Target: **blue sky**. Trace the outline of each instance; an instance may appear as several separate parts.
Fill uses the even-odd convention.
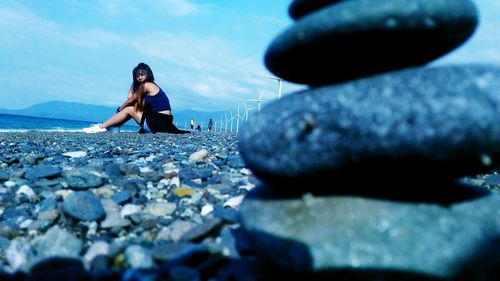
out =
[[[286,13],[291,0],[152,0],[146,1],[124,0],[55,0],[51,1],[29,0],[1,0],[0,8],[0,108],[18,109],[42,102],[54,100],[70,101],[101,105],[117,106],[124,100],[131,82],[131,69],[140,62],[147,62],[154,71],[156,80],[169,96],[174,110],[191,109],[206,111],[221,110],[234,110],[243,99],[257,98],[260,92],[264,91],[264,102],[277,98],[277,82],[263,76],[270,74],[263,65],[263,56],[268,45],[276,35],[293,23]],[[481,15],[480,26],[472,38],[464,46],[434,64],[439,64],[476,62],[500,64],[500,0],[475,0]],[[300,85],[284,83],[283,94],[302,89]]]

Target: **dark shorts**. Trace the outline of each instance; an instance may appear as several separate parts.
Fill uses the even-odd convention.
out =
[[[167,133],[178,134],[190,133],[191,132],[178,129],[173,123],[173,115],[162,114],[157,112],[144,111],[140,124],[141,128],[140,133],[146,133],[145,126],[145,122],[151,133],[163,132]]]

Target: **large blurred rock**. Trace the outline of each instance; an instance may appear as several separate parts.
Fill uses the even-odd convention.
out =
[[[53,165],[49,165],[41,164],[28,169],[27,170],[25,176],[26,179],[35,181],[42,178],[48,178],[60,176],[61,170],[59,167]]]
[[[482,279],[478,276],[500,273],[500,194],[490,194],[463,202],[456,202],[447,206],[425,203],[407,203],[348,196],[330,196],[314,197],[310,193],[297,198],[285,198],[274,195],[268,196],[257,189],[248,196],[241,207],[241,215],[242,223],[255,240],[259,256],[263,259],[263,263],[284,271],[308,274],[320,274],[332,277],[343,276],[347,280],[366,273],[367,278],[358,280],[409,280],[421,280],[415,276],[426,276],[432,278],[452,278],[460,276],[469,276],[472,280],[495,280],[486,278]]]
[[[357,181],[387,183],[393,176],[405,180],[410,184],[414,181],[424,182],[436,179],[445,181],[463,176],[491,170],[498,161],[500,153],[500,68],[485,66],[455,66],[445,67],[412,69],[327,87],[313,89],[289,95],[266,106],[252,121],[252,125],[239,134],[239,147],[241,155],[250,169],[261,178],[269,182],[282,183],[280,188],[288,189],[301,183],[307,184],[306,188],[312,188],[312,182],[325,182],[322,188],[335,193],[330,182]]]
[[[340,2],[346,0],[295,0],[290,4],[289,9],[289,14],[292,19],[298,19],[304,16],[325,6],[335,3]]]
[[[301,19],[274,39],[265,55],[265,63],[268,69],[277,76],[292,82],[313,85],[325,85],[412,66],[422,65],[446,54],[466,41],[474,31],[478,21],[478,15],[475,6],[468,0],[357,0],[355,1],[344,1],[328,6]]]

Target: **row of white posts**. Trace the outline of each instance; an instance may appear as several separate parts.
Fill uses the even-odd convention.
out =
[[[245,124],[248,122],[249,112],[252,110],[257,109],[257,111],[260,111],[260,101],[257,108],[247,107],[248,106],[244,103],[245,110],[243,114],[240,114],[240,107],[238,104],[237,113],[233,115],[233,113],[229,111],[229,119],[227,114],[221,115],[219,120],[213,120],[213,126],[212,130],[215,132],[234,132],[232,131],[238,132],[240,127],[240,122],[244,122]],[[199,124],[203,130],[204,126],[204,121],[201,121],[201,123],[195,124],[194,129]],[[184,121],[184,129],[188,129],[188,121]],[[178,121],[173,123],[178,127],[179,127]],[[209,128],[204,128],[207,129]]]
[[[240,127],[240,122],[248,123],[248,112],[256,108],[246,108],[245,114],[240,114],[239,105],[238,107],[237,112],[234,116],[231,111],[228,116],[225,112],[224,116],[220,115],[220,120],[213,120],[213,126],[212,130],[215,132],[234,132],[232,131],[238,132]],[[184,129],[188,129],[188,121],[184,121]],[[204,127],[204,121],[199,124],[203,130]],[[178,121],[173,123],[178,127],[179,127]],[[198,124],[195,124],[194,129],[195,129]]]
[[[243,114],[244,115],[240,115],[240,104],[238,104],[237,111],[237,115],[232,115],[232,112],[229,112],[231,118],[227,118],[226,112],[224,115],[224,120],[222,114],[220,117],[220,121],[214,120],[213,127],[213,131],[217,132],[217,131],[221,132],[223,131],[228,132],[228,130],[233,133],[233,121],[236,120],[236,124],[235,131],[238,132],[239,128],[240,121],[248,122],[248,117],[249,111],[256,109],[260,111],[263,98],[264,91],[261,91],[258,99],[246,99],[246,101],[257,102],[257,108],[252,107],[248,107],[244,100],[243,105],[245,110]],[[266,78],[275,79],[278,83],[278,99],[282,98],[281,97],[282,85],[282,79],[270,76],[265,76]],[[184,128],[187,129],[187,121],[184,122]],[[201,125],[202,129],[204,123],[202,120]],[[173,123],[178,127],[180,126],[176,123]]]

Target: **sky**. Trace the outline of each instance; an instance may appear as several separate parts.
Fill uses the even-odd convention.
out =
[[[247,99],[256,99],[263,91],[263,103],[276,99],[278,95],[278,82],[264,76],[272,74],[265,68],[263,58],[266,50],[273,38],[294,23],[288,15],[289,0],[84,0],[0,0],[0,108],[21,109],[38,103],[56,100],[110,106],[118,106],[124,101],[132,80],[131,70],[140,62],[145,62],[152,68],[157,82],[168,95],[174,111],[188,109],[203,111],[229,110],[233,111]],[[500,64],[500,0],[474,0],[480,12],[480,24],[472,38],[462,47],[432,64],[469,63]],[[284,82],[282,90],[284,95],[300,90],[305,86]],[[249,107],[256,107],[255,102],[245,101]]]

